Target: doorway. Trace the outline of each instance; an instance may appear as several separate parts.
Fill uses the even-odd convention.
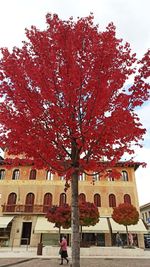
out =
[[[21,245],[29,245],[30,243],[31,232],[32,226],[32,222],[23,222],[22,234],[21,239]]]

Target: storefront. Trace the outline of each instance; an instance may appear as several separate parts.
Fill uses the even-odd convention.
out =
[[[0,246],[9,246],[10,244],[9,245],[10,241],[10,236],[12,224],[12,219],[13,221],[14,216],[0,216]]]

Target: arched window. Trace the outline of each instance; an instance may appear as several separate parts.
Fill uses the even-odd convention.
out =
[[[80,173],[79,176],[78,180],[81,181],[85,181],[86,176],[85,173]]]
[[[59,204],[61,206],[65,204],[66,204],[66,194],[65,193],[61,193],[60,195],[60,199]]]
[[[109,207],[116,207],[116,198],[114,194],[110,194],[109,197]]]
[[[18,180],[20,175],[20,173],[19,169],[16,169],[13,171],[12,180]]]
[[[124,203],[132,204],[131,203],[131,198],[129,194],[125,194],[124,197]]]
[[[53,180],[53,175],[49,169],[46,173],[46,180]]]
[[[123,169],[122,174],[122,180],[124,181],[128,181],[128,175],[127,171],[124,171]]]
[[[112,170],[108,170],[107,173],[108,181],[114,181],[115,180],[113,176],[112,178]]]
[[[45,213],[47,213],[49,208],[52,206],[52,194],[50,193],[46,193],[44,196],[43,211]]]
[[[82,203],[86,202],[86,197],[84,193],[80,193],[79,196],[79,202]]]
[[[6,210],[9,212],[14,212],[15,210],[17,196],[16,193],[13,192],[9,194],[7,202],[7,206]]]
[[[5,169],[0,169],[0,180],[3,180],[5,176]]]
[[[101,207],[101,198],[99,194],[95,194],[94,197],[94,203],[97,207]]]
[[[34,169],[33,168],[30,172],[29,180],[30,179],[31,180],[35,180],[36,178],[36,170]]]
[[[61,175],[60,178],[61,181],[64,181],[65,180],[65,176],[63,175]]]
[[[100,173],[96,172],[93,172],[93,181],[100,181]]]
[[[25,212],[33,212],[34,202],[34,194],[32,193],[28,193],[26,197],[25,206]]]

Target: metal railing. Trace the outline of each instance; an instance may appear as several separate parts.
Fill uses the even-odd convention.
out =
[[[14,213],[12,214],[17,213],[33,213],[31,214],[36,213],[47,213],[49,208],[50,208],[50,206],[38,205],[34,204],[36,205],[26,204],[25,205],[19,204],[3,204],[2,207],[2,212],[6,214],[7,213]]]

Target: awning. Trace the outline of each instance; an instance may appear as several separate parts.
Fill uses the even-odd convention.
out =
[[[47,218],[40,216],[42,217],[38,217],[37,220],[34,231],[36,233],[59,233],[59,228],[55,227],[55,224],[52,223],[47,220]],[[71,233],[71,228],[67,229],[65,229],[61,228],[61,233],[65,234],[70,233]]]
[[[62,228],[61,229],[61,233],[64,234],[71,234],[71,228],[66,229]]]
[[[128,226],[128,231],[132,232],[133,233],[147,233],[147,230],[142,220],[143,219],[139,219],[138,223],[136,225],[132,225]],[[126,233],[126,227],[123,225],[117,223],[111,218],[109,218],[112,229],[112,232],[115,233],[118,231],[122,233]]]
[[[106,233],[110,232],[108,224],[107,218],[104,218],[102,216],[99,220],[99,221],[96,225],[87,227],[88,226],[83,226],[82,228],[82,232],[85,233]]]
[[[34,231],[36,233],[58,233],[59,231],[59,229],[55,227],[54,228],[54,224],[48,221],[47,218],[43,217],[38,217],[37,220]]]
[[[134,232],[132,233],[136,232],[147,233],[148,232],[142,220],[143,219],[139,219],[138,223],[136,225],[132,225],[128,227],[129,231]]]
[[[59,229],[55,227],[54,228],[54,224],[49,222],[47,219],[47,218],[40,216],[42,217],[38,217],[37,220],[34,231],[36,233],[59,233]],[[109,230],[108,221],[107,223],[107,218],[100,218],[99,222],[94,226],[85,227],[84,225],[82,228],[82,232],[85,233],[106,233],[110,232]],[[61,228],[61,233],[65,234],[69,233],[67,234],[71,233],[71,228],[67,229],[65,229]]]
[[[11,221],[14,217],[15,216],[0,216],[0,228],[6,228],[7,226]]]

